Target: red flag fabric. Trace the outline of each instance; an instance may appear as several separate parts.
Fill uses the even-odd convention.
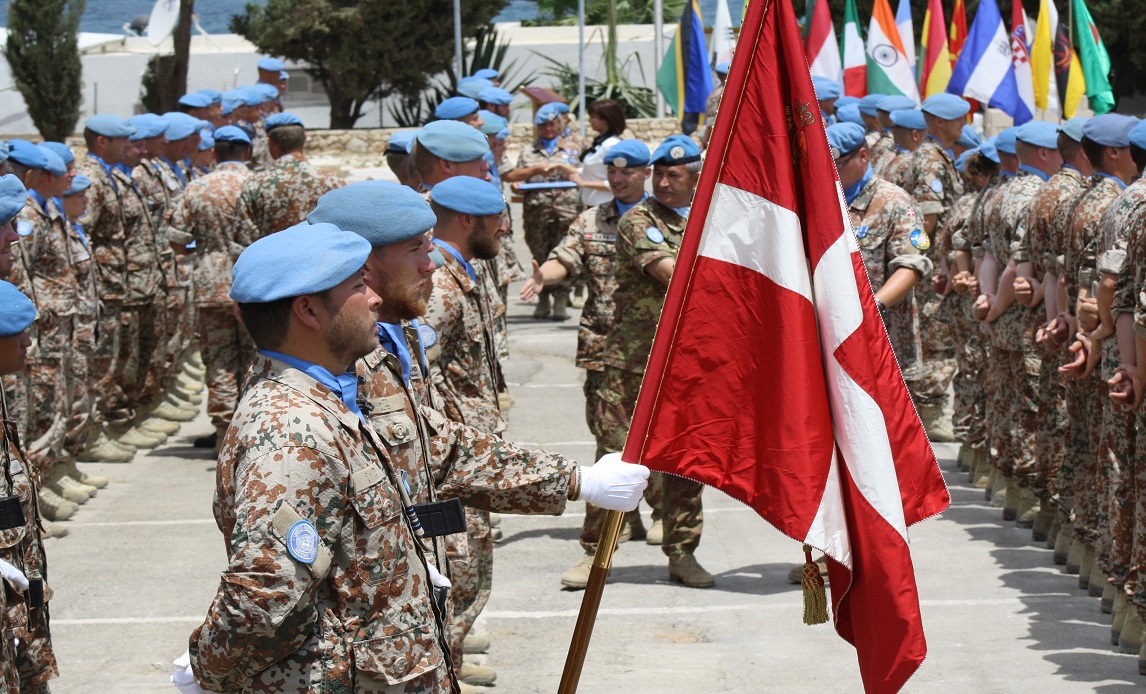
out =
[[[828,558],[836,632],[855,646],[866,691],[896,693],[922,662],[926,649],[906,528],[947,508],[949,495],[888,341],[850,224],[822,125],[793,11],[788,0],[752,0],[748,8],[729,78],[628,436],[624,459],[711,485],[747,504],[786,535],[824,551]]]

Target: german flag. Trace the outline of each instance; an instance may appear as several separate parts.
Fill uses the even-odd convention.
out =
[[[701,14],[697,0],[690,0],[684,6],[677,30],[657,74],[656,85],[681,124],[682,132],[690,134],[703,124],[707,98],[714,88],[708,60],[708,56]]]

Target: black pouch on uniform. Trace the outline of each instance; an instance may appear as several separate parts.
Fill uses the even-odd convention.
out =
[[[42,608],[44,605],[44,596],[43,583],[42,579],[36,578],[30,578],[28,590],[26,592],[25,601],[28,607],[34,609]]]
[[[7,530],[23,526],[25,523],[25,518],[22,509],[20,500],[17,496],[12,495],[0,498],[0,530]]]
[[[463,507],[461,501],[455,497],[447,500],[413,505],[414,510],[418,517],[424,531],[424,536],[428,538],[452,534],[466,531],[466,525]]]

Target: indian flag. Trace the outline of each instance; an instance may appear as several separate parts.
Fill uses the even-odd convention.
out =
[[[909,60],[897,27],[896,21],[888,0],[875,0],[867,40],[867,87],[869,93],[880,93],[890,95],[903,95],[919,101],[919,93],[915,81],[914,69]]]

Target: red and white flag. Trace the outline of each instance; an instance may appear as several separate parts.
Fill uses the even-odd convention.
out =
[[[839,48],[827,0],[817,0],[814,4],[810,26],[806,38],[806,53],[812,75],[823,77],[838,83],[842,86],[843,70]]]
[[[947,508],[949,496],[933,452],[911,402],[878,311],[850,223],[824,131],[793,12],[787,0],[751,0],[729,78],[630,429],[624,459],[703,482],[745,502],[786,535],[826,552],[836,632],[855,646],[866,691],[896,693],[921,663],[927,652],[906,528]]]

